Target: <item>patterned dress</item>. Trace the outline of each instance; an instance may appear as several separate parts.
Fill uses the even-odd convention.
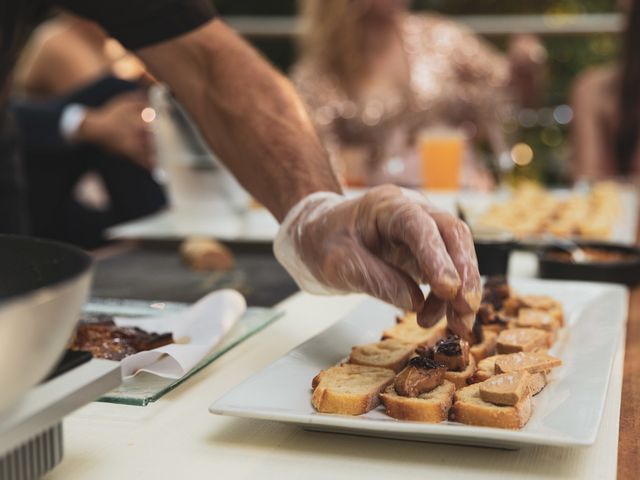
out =
[[[509,89],[510,73],[508,60],[464,26],[436,15],[406,15],[402,20],[400,29],[401,41],[410,76],[405,88],[394,86],[373,96],[349,96],[335,78],[314,58],[303,58],[292,70],[291,77],[304,101],[337,170],[352,183],[374,184],[388,181],[411,185],[416,179],[415,138],[419,131],[430,126],[445,125],[461,127],[472,137],[483,136],[488,139],[494,153],[498,155],[507,149],[501,122],[508,114],[512,103]],[[358,173],[349,162],[355,161],[349,153],[354,149],[364,153],[365,160]],[[473,175],[475,161],[468,155],[466,173]]]

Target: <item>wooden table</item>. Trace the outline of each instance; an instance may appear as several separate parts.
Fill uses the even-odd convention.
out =
[[[630,293],[629,316],[627,326],[623,384],[621,403],[619,440],[618,459],[618,479],[625,479],[639,478],[640,474],[640,334],[640,287],[636,287]],[[640,240],[640,230],[637,238]]]

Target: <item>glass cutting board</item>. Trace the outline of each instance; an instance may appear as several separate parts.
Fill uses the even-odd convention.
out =
[[[256,307],[249,307],[245,313],[236,323],[209,355],[180,379],[169,379],[143,372],[133,377],[124,380],[121,385],[98,400],[104,402],[141,406],[145,406],[157,400],[181,384],[225,353],[263,328],[280,317],[282,313],[270,308]],[[190,304],[170,302],[154,302],[135,300],[92,298],[83,310],[84,315],[108,315],[122,317],[144,317],[182,311]]]

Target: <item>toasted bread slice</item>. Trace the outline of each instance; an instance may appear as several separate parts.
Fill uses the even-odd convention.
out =
[[[445,336],[447,325],[446,319],[443,318],[431,328],[424,328],[418,325],[417,320],[409,321],[403,321],[384,331],[382,339],[392,338],[409,343],[431,347],[439,340]]]
[[[518,316],[514,320],[513,325],[517,328],[532,328],[541,329],[549,332],[553,332],[562,326],[556,315],[551,311],[540,310],[531,308],[523,308],[519,310]]]
[[[527,352],[543,349],[548,349],[551,345],[551,337],[549,332],[540,329],[528,328],[514,328],[501,331],[498,336],[496,349],[498,353],[503,354],[513,353],[522,351]]]
[[[379,342],[363,345],[353,347],[349,359],[349,363],[363,365],[393,369],[396,373],[403,369],[414,352],[416,345],[398,339],[390,338]]]
[[[484,426],[509,429],[518,429],[523,427],[528,421],[531,415],[532,408],[530,395],[525,395],[519,402],[512,406],[500,406],[484,401],[480,396],[480,390],[482,383],[478,383],[461,389],[456,392],[454,398],[454,404],[451,411],[451,418],[458,422],[471,425]]]
[[[485,358],[478,362],[477,366],[476,371],[470,380],[471,382],[475,383],[484,381],[495,375],[496,371],[495,367],[496,361],[502,355],[495,355]]]
[[[563,363],[560,359],[552,356],[544,352],[519,352],[514,354],[496,356],[494,362],[494,371],[496,374],[522,370],[526,370],[530,373],[545,373],[554,368],[558,367]]]
[[[476,363],[480,362],[484,358],[494,355],[496,347],[498,334],[495,332],[483,326],[483,334],[484,338],[482,342],[477,344],[470,347],[470,352],[476,361]]]
[[[417,397],[405,397],[398,395],[391,384],[380,396],[388,415],[399,420],[404,420],[434,423],[438,423],[447,420],[449,410],[452,404],[455,387],[452,383],[445,380],[442,384],[430,391],[422,394]]]
[[[469,380],[474,374],[476,370],[476,363],[473,356],[469,356],[469,362],[466,368],[462,371],[458,371],[448,370],[445,374],[445,379],[453,383],[456,387],[458,389],[468,386]]]
[[[530,386],[532,374],[525,371],[519,371],[496,375],[481,383],[479,392],[480,398],[486,402],[498,405],[506,405],[511,406],[515,405],[519,402],[527,395],[531,394]]]
[[[525,308],[548,311],[556,320],[560,326],[564,326],[564,318],[563,309],[561,303],[551,297],[538,295],[527,295],[523,296],[517,296],[511,297],[505,301],[503,310],[506,315],[517,317],[520,309]]]
[[[529,391],[532,396],[534,396],[541,392],[547,384],[547,374],[544,372],[539,372],[537,373],[530,374],[531,376],[529,383]]]
[[[324,413],[332,413],[348,415],[359,415],[367,412],[379,405],[379,394],[394,380],[395,372],[390,369],[348,364],[332,367],[319,373],[313,380],[313,387],[312,404],[317,411]]]

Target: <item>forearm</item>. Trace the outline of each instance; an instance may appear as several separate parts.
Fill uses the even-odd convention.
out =
[[[197,123],[207,141],[243,185],[281,221],[289,209],[302,198],[315,191],[340,191],[340,187],[312,125],[291,84],[223,23],[214,21],[197,30],[172,41],[143,49],[139,53],[150,68],[159,78],[166,82]]]
[[[575,180],[587,180],[601,178],[605,175],[606,171],[604,164],[608,156],[604,145],[605,141],[603,137],[605,130],[599,125],[597,103],[602,100],[593,93],[591,89],[579,83],[572,93],[571,104],[573,111],[573,120],[571,126],[570,136],[573,149],[573,160],[572,171]]]

